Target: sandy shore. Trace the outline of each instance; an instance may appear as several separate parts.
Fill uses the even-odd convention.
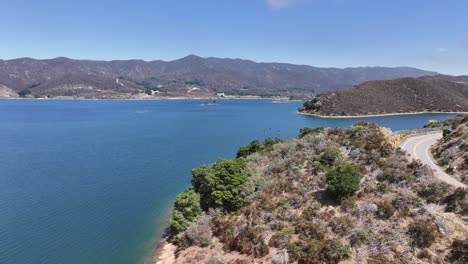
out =
[[[397,113],[381,114],[365,115],[345,116],[329,116],[314,114],[309,113],[297,112],[298,114],[312,116],[322,118],[335,118],[339,119],[350,118],[364,118],[369,117],[390,116],[406,115],[427,114],[468,114],[468,112],[443,112],[433,111],[435,112],[429,111],[424,111],[422,112],[417,112]]]
[[[156,264],[174,264],[175,262],[175,258],[176,246],[171,243],[168,242],[164,239],[161,243],[161,248],[157,251],[156,252],[153,258],[153,263]]]

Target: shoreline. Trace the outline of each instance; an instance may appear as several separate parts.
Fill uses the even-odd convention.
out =
[[[170,100],[273,100],[278,98],[276,97],[267,97],[249,96],[244,97],[200,97],[161,97],[139,98],[78,98],[66,97],[44,98],[30,98],[10,97],[0,98],[0,100],[36,100],[41,101],[56,100],[60,100],[67,101],[65,100],[76,101],[97,101],[101,100],[106,101],[147,101]],[[302,102],[305,100],[287,100],[287,102]]]
[[[151,262],[154,264],[171,264],[175,263],[175,254],[177,247],[173,244],[169,242],[164,238],[158,243],[157,247],[154,251],[153,257]]]
[[[364,115],[348,116],[330,116],[314,114],[309,113],[305,113],[297,111],[297,114],[309,116],[312,116],[320,118],[334,118],[338,119],[355,118],[366,118],[370,117],[391,116],[408,115],[429,114],[468,114],[468,112],[451,112],[431,111],[412,112],[400,113],[379,114]]]

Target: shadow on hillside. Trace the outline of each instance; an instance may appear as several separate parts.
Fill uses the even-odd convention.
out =
[[[320,190],[315,192],[314,196],[317,201],[320,202],[321,206],[339,206],[340,204],[340,203],[331,198],[327,193],[326,190]]]

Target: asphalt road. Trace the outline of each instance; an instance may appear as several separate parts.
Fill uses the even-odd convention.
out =
[[[431,134],[411,137],[407,139],[401,147],[404,150],[410,154],[414,159],[418,159],[424,164],[425,164],[434,170],[434,174],[438,179],[456,187],[463,187],[467,188],[467,186],[452,177],[443,171],[442,171],[440,167],[435,164],[430,153],[430,147],[436,143],[438,139],[442,138],[442,133],[435,133]]]

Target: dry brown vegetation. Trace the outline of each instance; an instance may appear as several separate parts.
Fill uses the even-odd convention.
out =
[[[439,165],[445,168],[446,172],[456,177],[466,184],[468,184],[468,115],[460,115],[452,121],[451,125],[444,129],[444,135],[433,149],[433,155],[437,160]]]
[[[249,176],[244,185],[244,206],[235,212],[225,213],[219,210],[210,210],[196,221],[184,234],[185,239],[179,247],[177,262],[182,263],[304,263],[463,263],[467,258],[467,244],[468,226],[462,218],[468,215],[468,195],[466,190],[456,190],[436,180],[428,168],[416,162],[409,162],[405,154],[398,148],[393,148],[380,127],[371,123],[358,123],[347,129],[335,129],[313,130],[301,137],[278,143],[268,150],[251,154],[247,158],[246,170]],[[326,173],[343,163],[354,165],[362,174],[358,192],[340,201],[331,197],[327,191]]]

